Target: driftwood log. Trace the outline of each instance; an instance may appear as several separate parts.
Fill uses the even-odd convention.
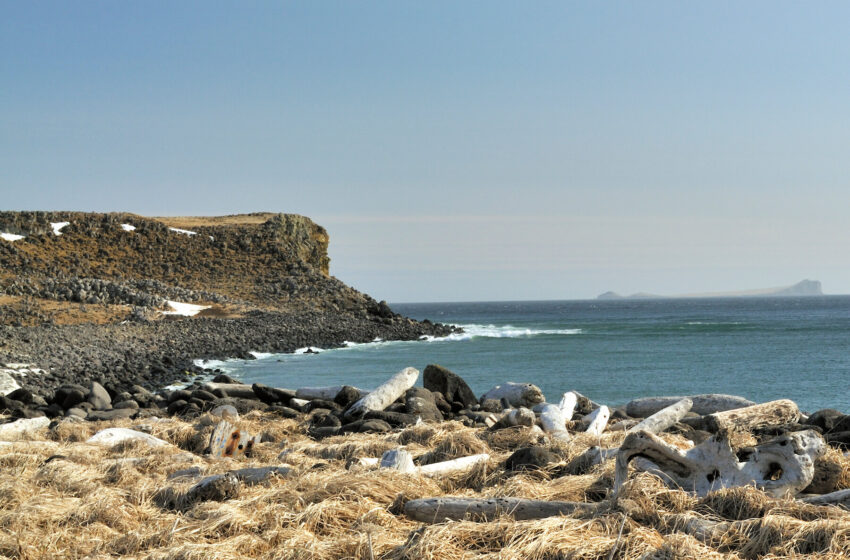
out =
[[[431,464],[418,467],[416,471],[425,476],[443,476],[468,471],[477,465],[490,459],[490,454],[483,453]]]
[[[491,389],[480,398],[481,402],[490,399],[501,401],[505,399],[510,406],[531,408],[535,405],[545,401],[542,391],[535,385],[528,383],[522,383],[506,382]]]
[[[601,435],[604,431],[610,418],[610,410],[607,406],[603,405],[598,408],[587,415],[584,419],[589,422],[586,432],[595,435]]]
[[[801,416],[799,409],[793,401],[786,399],[782,399],[752,406],[711,414],[706,417],[706,423],[708,430],[717,433],[721,430],[743,432],[750,432],[756,429],[771,426],[780,426],[786,424],[798,422]]]
[[[447,520],[458,520],[469,519],[479,521],[489,521],[507,514],[517,520],[539,519],[548,517],[578,513],[588,515],[596,511],[598,506],[594,504],[579,502],[549,501],[514,498],[492,498],[486,499],[444,497],[411,500],[404,505],[404,515],[421,522],[435,523]]]
[[[850,489],[845,489],[830,493],[816,496],[810,496],[800,500],[804,502],[815,505],[829,505],[842,506],[845,508],[850,509]]]
[[[545,404],[541,407],[539,420],[541,426],[545,432],[555,439],[565,442],[570,440],[569,434],[566,429],[566,420],[562,413],[561,408],[552,404]]]
[[[701,496],[719,488],[754,485],[774,497],[794,496],[811,483],[814,475],[814,460],[825,452],[826,446],[822,437],[815,431],[810,430],[789,433],[757,446],[741,461],[732,449],[726,434],[716,435],[697,446],[684,452],[668,444],[655,435],[645,431],[630,433],[623,442],[617,455],[615,474],[615,495],[626,480],[629,462],[636,457],[647,459],[659,467],[653,471],[668,483]]]
[[[571,421],[577,404],[577,396],[575,392],[569,391],[564,394],[559,403],[558,406],[566,422],[567,421]]]
[[[691,409],[693,404],[690,398],[687,397],[655,413],[628,430],[630,432],[645,431],[656,434],[662,432],[681,420]]]
[[[750,406],[756,403],[739,396],[720,394],[700,394],[689,396],[693,404],[692,412],[702,415]],[[647,397],[635,399],[626,404],[626,413],[632,417],[645,418],[685,398],[684,396],[661,396],[659,397]]]
[[[368,411],[382,411],[405,393],[410,388],[414,385],[419,375],[419,371],[411,366],[397,373],[392,377],[373,391],[353,404],[345,413],[346,418],[351,419],[356,419],[361,417]]]

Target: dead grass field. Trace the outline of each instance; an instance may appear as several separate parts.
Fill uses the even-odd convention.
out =
[[[83,442],[108,424],[66,423],[30,436],[34,441],[0,444],[0,557],[22,559],[113,558],[162,559],[406,559],[565,559],[792,558],[821,559],[850,557],[850,512],[833,507],[817,507],[790,500],[773,500],[754,488],[723,489],[702,499],[666,487],[653,475],[633,473],[617,504],[607,498],[613,482],[613,467],[609,462],[582,476],[555,476],[556,470],[591,444],[618,445],[623,433],[608,433],[600,437],[578,435],[568,444],[549,445],[562,463],[548,470],[515,474],[505,471],[501,464],[514,448],[538,442],[538,433],[522,427],[491,433],[450,422],[412,427],[395,433],[346,435],[317,442],[306,437],[304,424],[253,412],[240,421],[242,428],[276,441],[257,445],[253,458],[216,460],[201,454],[212,429],[174,419],[122,421],[121,426],[146,424],[152,434],[174,445],[156,450],[137,444],[104,448]],[[506,516],[490,522],[452,521],[423,524],[404,517],[401,506],[410,499],[445,495],[601,502],[594,517],[563,516],[531,521],[516,521]],[[181,512],[157,506],[157,494],[167,487],[185,491],[193,481],[168,481],[168,474],[196,465],[206,475],[248,466],[284,464],[292,465],[294,474],[262,485],[242,488],[239,497],[222,502],[201,502]],[[432,458],[449,459],[483,451],[491,454],[491,461],[465,474],[435,479],[392,471],[345,467],[350,458],[374,457],[401,444],[416,457],[432,451]],[[695,519],[728,523],[718,534],[698,538],[687,528]],[[835,451],[849,483],[850,460]]]

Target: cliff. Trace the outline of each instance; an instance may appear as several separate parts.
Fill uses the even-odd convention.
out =
[[[387,307],[329,276],[328,231],[302,215],[262,213],[216,217],[153,218],[124,213],[38,212],[1,212],[0,233],[8,234],[0,242],[0,324],[111,322],[139,316],[156,317],[148,311],[167,309],[166,299],[211,305],[206,315],[238,316],[252,310],[281,311],[318,310],[392,317]],[[80,303],[96,305],[81,311]]]

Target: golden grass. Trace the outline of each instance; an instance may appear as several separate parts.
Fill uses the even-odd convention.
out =
[[[615,503],[610,497],[614,471],[610,461],[581,476],[559,476],[561,467],[592,445],[617,446],[624,434],[614,433],[592,438],[582,435],[565,444],[551,444],[550,449],[561,463],[538,472],[506,473],[502,462],[517,447],[540,442],[539,432],[525,428],[490,432],[451,423],[413,427],[391,434],[353,434],[317,442],[306,437],[306,424],[251,412],[240,423],[252,433],[265,433],[275,442],[259,444],[252,458],[216,460],[201,455],[209,429],[175,419],[116,422],[120,426],[147,425],[145,430],[175,445],[153,450],[137,443],[107,448],[84,443],[94,432],[113,424],[65,423],[32,437],[49,443],[17,442],[0,448],[0,557],[20,559],[110,558],[163,559],[453,559],[710,559],[801,558],[822,559],[850,557],[850,511],[769,498],[754,488],[724,489],[701,499],[666,487],[656,476],[634,472]],[[409,500],[443,495],[599,502],[596,513],[523,521],[504,517],[484,524],[465,520],[423,525],[403,516],[403,505]],[[200,502],[178,511],[157,506],[156,496],[165,488],[184,493],[195,481],[166,479],[173,472],[197,465],[205,475],[283,462],[293,467],[293,475],[255,486],[243,486],[238,497],[224,502]],[[490,453],[491,460],[464,474],[439,479],[388,471],[345,468],[350,459],[373,457],[402,445],[423,463],[450,459],[473,453]],[[839,452],[830,452],[828,460],[840,466],[840,483],[846,487],[850,460]],[[705,536],[688,531],[686,519],[694,519],[715,531]],[[683,444],[679,436],[663,436],[672,442]]]

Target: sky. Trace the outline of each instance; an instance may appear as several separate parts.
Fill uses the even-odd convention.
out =
[[[0,209],[127,211],[145,215],[214,215],[271,210],[307,215],[330,231],[331,274],[374,297],[394,302],[592,298],[605,291],[678,294],[790,285],[805,278],[821,280],[826,293],[850,293],[850,33],[850,4],[843,2],[456,2],[380,2],[0,2]]]

